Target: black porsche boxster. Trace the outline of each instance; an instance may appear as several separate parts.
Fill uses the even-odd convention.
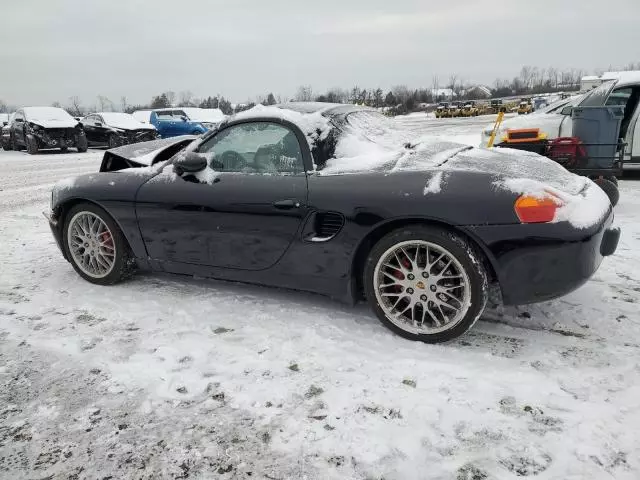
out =
[[[138,269],[217,278],[317,292],[351,302],[366,299],[385,326],[408,338],[428,342],[442,342],[464,333],[482,315],[492,284],[497,286],[505,304],[521,304],[549,300],[578,288],[596,271],[603,257],[615,252],[620,232],[612,226],[613,212],[607,197],[592,181],[572,174],[548,159],[527,152],[479,149],[427,137],[416,138],[376,111],[349,105],[297,103],[274,107],[258,107],[233,117],[202,137],[179,137],[126,146],[106,151],[99,172],[61,182],[53,189],[49,223],[62,253],[82,277],[96,284],[111,284],[128,277]]]

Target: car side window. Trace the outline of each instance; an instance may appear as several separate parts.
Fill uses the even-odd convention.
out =
[[[18,122],[22,122],[24,121],[24,117],[22,112],[16,112],[15,116],[14,117],[14,121]]]
[[[223,130],[209,140],[203,143],[198,149],[198,153],[204,154],[208,159],[210,166],[215,170],[223,172],[236,172],[252,174],[292,174],[305,172],[301,148],[295,133],[287,127],[278,124],[267,122],[251,122],[235,125]]]
[[[633,90],[631,87],[615,89],[609,96],[605,104],[607,106],[626,106],[630,97],[631,97]]]

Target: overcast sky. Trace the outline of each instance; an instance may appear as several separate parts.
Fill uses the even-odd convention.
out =
[[[433,74],[439,75],[443,84],[450,73],[457,73],[462,79],[492,85],[496,77],[514,77],[523,65],[594,69],[640,62],[640,0],[320,0],[211,0],[198,2],[179,0],[105,0],[97,2],[84,0],[0,0],[0,99],[13,105],[67,103],[70,96],[78,95],[86,106],[95,105],[97,95],[105,95],[118,104],[123,94],[130,103],[146,103],[159,92],[191,90],[197,97],[221,94],[237,102],[271,92],[290,97],[301,83],[311,85],[316,93],[334,86],[349,88],[354,85],[388,88],[402,83],[412,87],[431,86]]]

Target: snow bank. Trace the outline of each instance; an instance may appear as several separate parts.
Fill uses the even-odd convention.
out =
[[[608,213],[611,207],[610,200],[601,188],[587,178],[579,177],[584,178],[586,186],[583,191],[576,195],[569,194],[564,191],[554,188],[547,184],[536,180],[524,178],[517,178],[507,179],[496,183],[496,186],[521,195],[530,195],[538,198],[542,198],[550,194],[558,198],[562,204],[557,210],[552,223],[567,221],[574,227],[580,229],[588,228],[602,221]]]

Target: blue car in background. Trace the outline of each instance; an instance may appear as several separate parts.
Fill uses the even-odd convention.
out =
[[[136,119],[144,123],[148,123],[155,126],[160,136],[163,138],[173,137],[183,135],[200,135],[208,130],[200,122],[192,121],[182,109],[176,108],[166,108],[168,109],[147,110],[137,111],[132,114]]]

